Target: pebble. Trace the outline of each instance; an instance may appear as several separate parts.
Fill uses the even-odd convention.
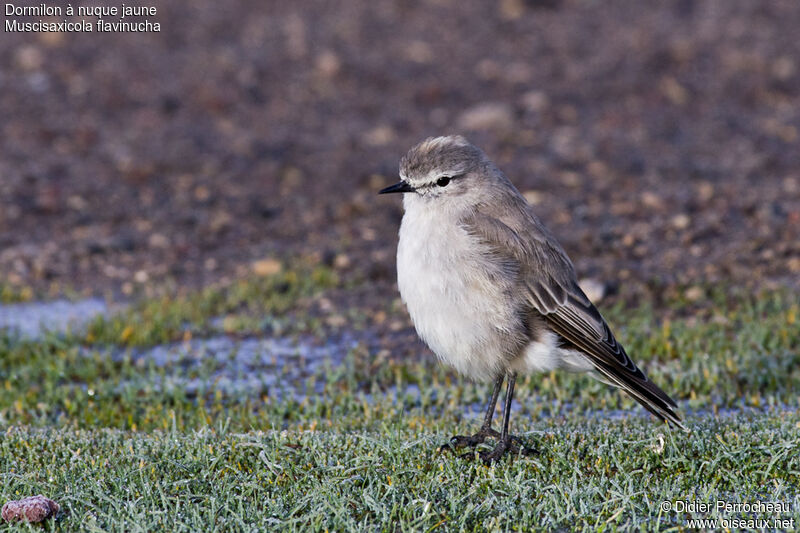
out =
[[[542,91],[529,91],[522,96],[521,103],[524,109],[533,112],[540,112],[547,108],[549,101],[547,94]]]
[[[341,60],[335,53],[329,50],[326,50],[317,57],[315,63],[315,67],[318,73],[327,78],[331,78],[338,74],[341,69]]]
[[[326,324],[334,328],[341,328],[347,325],[348,321],[346,317],[340,314],[334,314],[329,316],[325,320]]]
[[[500,16],[506,20],[516,20],[523,16],[525,12],[525,6],[522,0],[501,0],[498,4]]]
[[[684,213],[680,213],[673,216],[671,220],[672,226],[680,230],[686,229],[690,224],[691,221],[689,216]]]
[[[659,209],[663,207],[663,202],[660,196],[650,191],[646,191],[641,194],[641,200],[644,205],[651,208]]]
[[[493,130],[497,131],[510,130],[513,125],[513,114],[511,108],[507,104],[496,102],[485,102],[472,107],[461,113],[458,119],[458,124],[460,128],[467,130]]]
[[[44,56],[37,46],[30,45],[26,45],[18,48],[14,56],[15,61],[19,67],[27,71],[31,71],[39,69],[42,65],[44,61]]]
[[[148,239],[148,244],[150,248],[165,249],[170,246],[170,240],[164,235],[159,233],[155,233],[150,235]]]
[[[703,289],[697,286],[693,286],[685,291],[684,296],[689,300],[694,302],[699,300],[703,297],[704,293]]]
[[[7,522],[13,522],[22,520],[32,523],[39,523],[53,516],[59,512],[60,506],[54,501],[42,495],[37,495],[24,498],[20,500],[12,500],[3,505],[2,510],[2,519]]]
[[[595,303],[603,299],[607,293],[607,288],[606,284],[596,279],[590,278],[584,278],[579,281],[579,285],[589,299],[590,300]]]
[[[405,51],[406,57],[410,60],[417,63],[424,64],[430,63],[434,60],[435,55],[431,47],[426,42],[417,40],[409,43]]]
[[[686,213],[679,213],[673,217],[671,221],[673,227],[677,229],[685,229],[689,227],[689,225],[692,221]]]
[[[338,269],[346,269],[351,265],[351,261],[348,255],[341,253],[336,255],[333,262],[333,266]]]
[[[527,202],[532,205],[537,205],[541,203],[543,199],[543,193],[539,191],[535,190],[528,190],[522,193]]]
[[[265,258],[263,259],[257,260],[251,263],[251,269],[253,273],[259,276],[270,276],[279,273],[282,269],[281,261],[271,258]]]
[[[688,92],[675,78],[669,77],[663,80],[660,87],[663,95],[674,105],[681,106],[685,104],[688,100]]]
[[[698,183],[697,193],[699,200],[705,203],[712,199],[714,195],[714,187],[712,183],[705,181]]]
[[[395,132],[389,125],[379,125],[365,133],[363,139],[366,144],[372,146],[384,146],[389,144],[395,140],[396,136]]]

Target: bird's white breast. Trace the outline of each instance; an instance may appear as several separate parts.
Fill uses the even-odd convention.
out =
[[[483,380],[491,379],[505,368],[509,355],[503,351],[508,344],[509,329],[518,322],[512,306],[508,305],[507,286],[492,280],[494,266],[487,262],[476,239],[457,224],[458,217],[444,210],[427,209],[423,204],[415,205],[413,200],[405,202],[406,210],[401,226],[397,258],[398,282],[400,292],[419,335],[439,358],[460,372],[474,379]]]

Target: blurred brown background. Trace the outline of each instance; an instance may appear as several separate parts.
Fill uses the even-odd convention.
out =
[[[432,134],[464,133],[498,162],[573,256],[580,276],[620,283],[622,292],[716,282],[733,285],[799,287],[800,268],[800,2],[742,0],[648,2],[570,0],[277,2],[200,0],[157,4],[162,31],[156,34],[2,34],[0,54],[0,279],[16,284],[124,292],[169,281],[191,286],[246,274],[257,259],[305,257],[332,263],[346,277],[374,288],[394,282],[394,251],[401,208],[398,199],[375,196],[376,190],[396,180],[397,161],[411,145]]]

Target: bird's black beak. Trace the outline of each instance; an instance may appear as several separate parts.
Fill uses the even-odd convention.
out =
[[[414,192],[415,189],[409,185],[406,181],[400,181],[400,182],[385,188],[379,191],[378,194],[399,193]]]

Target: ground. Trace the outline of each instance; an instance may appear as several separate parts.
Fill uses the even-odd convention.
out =
[[[800,42],[792,37],[800,22],[800,9],[792,0],[664,3],[508,0],[497,2],[358,1],[321,6],[309,2],[200,1],[188,7],[170,4],[159,6],[163,32],[150,34],[5,34],[0,50],[3,156],[0,160],[0,275],[18,284],[121,293],[168,283],[201,285],[242,274],[255,259],[307,256],[338,264],[344,275],[365,280],[364,305],[393,286],[394,250],[401,209],[396,198],[377,198],[376,191],[396,180],[399,158],[415,143],[432,134],[463,133],[484,149],[525,193],[574,259],[581,275],[599,279],[625,293],[651,298],[668,287],[720,281],[752,285],[796,285],[800,275],[800,136]]]
[[[5,34],[0,49],[0,411],[0,498],[2,502],[40,493],[57,500],[63,511],[47,528],[66,530],[340,530],[691,529],[690,518],[800,520],[800,372],[800,150],[799,6],[788,1],[668,2],[541,0],[310,3],[200,0],[190,6],[158,5],[161,34]],[[416,338],[397,293],[393,260],[401,211],[398,199],[375,196],[380,188],[396,181],[398,159],[426,135],[463,132],[501,166],[563,243],[626,350],[654,381],[676,399],[692,434],[671,431],[622,394],[585,377],[557,373],[520,378],[511,429],[541,453],[531,458],[512,458],[492,467],[436,451],[451,435],[477,430],[489,385],[469,383],[441,366]],[[790,509],[780,513],[676,511],[679,502],[718,502],[784,501]],[[766,529],[793,529],[775,521]]]
[[[715,315],[664,322],[651,308],[612,307],[607,313],[623,344],[656,383],[675,396],[691,433],[672,430],[652,418],[631,399],[587,377],[558,373],[524,377],[518,382],[511,429],[540,453],[532,457],[509,457],[495,466],[438,451],[453,434],[477,431],[490,385],[465,382],[428,357],[401,357],[380,347],[367,321],[348,334],[333,333],[323,319],[294,323],[284,310],[336,284],[328,270],[290,271],[176,299],[146,300],[66,332],[53,331],[25,337],[10,332],[0,336],[0,400],[2,496],[6,500],[42,493],[56,500],[63,510],[53,527],[71,530],[380,530],[637,529],[691,528],[691,518],[800,521],[800,421],[797,392],[800,388],[800,306],[781,292],[733,297],[717,292]],[[733,505],[748,502],[778,502],[785,507],[777,513],[716,510],[718,500]],[[715,506],[710,512],[676,507],[694,502]],[[793,529],[783,522],[770,522],[768,529]]]

